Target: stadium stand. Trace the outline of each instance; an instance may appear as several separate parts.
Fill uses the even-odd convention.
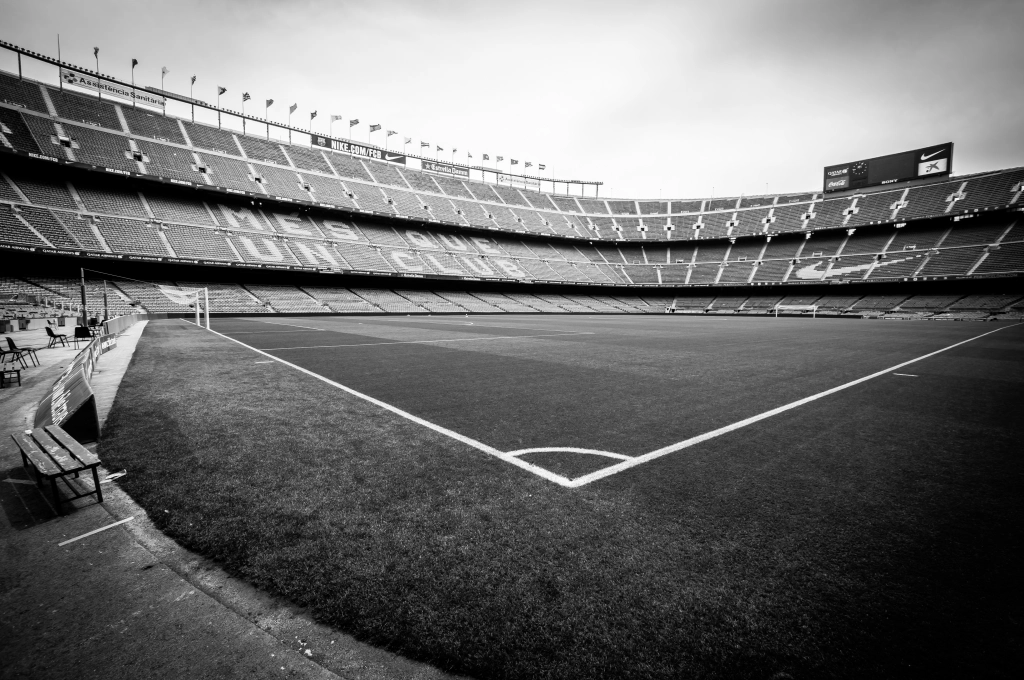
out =
[[[333,175],[332,169],[321,151],[317,149],[306,149],[297,145],[287,145],[283,149],[294,166],[301,170],[310,170],[328,175]]]
[[[256,161],[273,163],[286,166],[290,165],[282,150],[281,145],[271,141],[248,135],[236,135],[235,137],[238,141],[248,159]]]
[[[13,110],[0,107],[0,145],[25,151],[29,153],[40,153],[40,147],[20,114]]]
[[[375,182],[382,184],[407,189],[411,188],[406,182],[397,168],[387,163],[380,162],[367,159],[363,159],[363,163],[369,171]]]
[[[204,174],[200,172],[194,154],[186,149],[151,142],[144,140],[136,140],[136,145],[143,158],[147,172],[152,175],[182,180],[200,185],[205,183]]]
[[[352,288],[351,291],[384,312],[395,313],[423,312],[428,311],[408,299],[390,290],[376,289]]]
[[[133,193],[107,184],[88,183],[78,182],[75,187],[86,209],[91,212],[108,215],[118,215],[146,219],[148,215],[137,192]]]
[[[19,206],[20,216],[54,247],[74,250],[84,247],[49,210],[33,206]]]
[[[474,198],[466,186],[459,180],[439,175],[435,176],[431,175],[431,179],[441,188],[443,192],[449,196],[465,198],[470,200]]]
[[[365,299],[346,289],[315,286],[306,286],[301,289],[317,300],[327,305],[330,310],[337,313],[349,314],[354,313],[377,313],[383,311]]]
[[[33,81],[20,79],[10,74],[0,71],[0,101],[19,107],[46,114],[48,110],[39,85]]]
[[[186,141],[179,125],[177,119],[155,114],[142,109],[121,106],[121,110],[131,134],[186,146]]]
[[[47,88],[49,97],[55,108],[59,117],[71,121],[82,122],[110,130],[123,131],[114,106],[109,100],[102,101],[95,98],[64,91],[55,91],[51,88]]]
[[[249,284],[244,286],[246,290],[274,311],[282,313],[295,313],[308,314],[331,313],[330,307],[320,301],[298,288],[281,286],[266,286]]]
[[[232,132],[201,124],[197,124],[181,121],[192,144],[195,148],[208,150],[235,156],[240,156],[241,152]]]
[[[824,197],[814,193],[663,201],[561,196],[459,179],[343,154],[241,134],[88,97],[0,74],[0,146],[136,175],[140,173],[254,194],[247,217],[229,218],[220,203],[244,213],[237,200],[135,180],[95,171],[71,173],[51,164],[6,163],[0,177],[0,243],[120,256],[403,274],[586,284],[705,286],[853,282],[886,285],[908,279],[993,276],[1006,277],[1024,273],[1024,239],[1006,207],[1019,208],[1024,169],[1019,168]],[[260,292],[225,285],[218,293],[231,308],[248,313],[338,311],[332,304],[354,311],[539,311],[651,311],[647,301],[573,294],[515,299],[502,295],[485,299],[473,293],[383,296],[379,304],[350,291],[328,301],[301,290]],[[1012,313],[1008,307],[929,306],[920,300],[895,312],[941,318],[979,318]],[[836,296],[823,298],[820,312],[834,314],[893,313],[883,297]],[[765,311],[754,296],[738,311]],[[408,220],[387,220],[396,213],[418,220],[412,229]],[[295,214],[282,223],[274,213]]]

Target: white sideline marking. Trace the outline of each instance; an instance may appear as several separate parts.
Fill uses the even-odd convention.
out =
[[[255,364],[265,364],[274,363],[273,361],[256,361]]]
[[[418,417],[389,404],[359,392],[309,370],[250,346],[232,337],[210,330],[213,333],[285,365],[361,399],[369,402],[404,418],[498,458],[562,486],[570,486],[570,479],[513,457],[483,443]]]
[[[277,351],[299,349],[330,348],[355,347],[406,344],[418,344],[448,342],[477,341],[504,339],[513,339],[547,337],[558,337],[570,335],[585,335],[594,333],[580,332],[576,333],[570,332],[564,333],[517,336],[495,336],[471,338],[440,339],[430,340],[406,341],[395,341],[371,343],[362,343],[331,345],[309,346],[274,348],[266,348],[265,351]]]
[[[3,481],[14,484],[31,485],[35,485],[35,482],[28,480],[15,479],[11,478],[8,478]]]
[[[894,373],[892,374],[896,376],[909,377],[919,377],[918,375],[901,373]]]
[[[1010,327],[1024,324],[1018,323],[995,329],[863,377],[717,429],[636,457],[587,449],[572,449],[564,447],[543,447],[539,449],[526,449],[510,452],[502,452],[490,446],[420,418],[398,408],[352,389],[309,370],[262,351],[224,334],[211,330],[215,334],[281,363],[409,420],[440,433],[567,488],[577,488],[669,454],[695,445],[806,404],[928,358]],[[529,451],[565,450],[579,452],[586,452],[624,458],[623,462],[577,478],[570,479],[521,460],[517,457]]]
[[[567,486],[575,488],[639,465],[663,456],[728,433],[851,387],[936,355],[972,341],[1010,327],[1006,326],[982,334],[852,381],[737,422],[637,457],[572,480]]]
[[[287,333],[298,333],[305,332],[302,330],[288,330],[276,331],[278,330],[271,331],[235,331],[234,334],[264,334]],[[326,329],[312,329],[327,332],[330,332]]]
[[[133,520],[135,517],[130,517],[107,525],[59,543],[58,546],[63,546],[87,537]]]
[[[417,317],[415,318],[400,318],[374,319],[378,321],[399,321],[407,322],[414,321],[422,323],[429,323],[443,325],[474,325],[480,327],[486,327],[509,328],[524,330],[539,330],[544,331],[561,330],[561,329],[526,327],[519,325],[506,325],[493,323],[454,321],[446,321]],[[562,332],[574,332],[566,330]],[[524,322],[528,320],[524,319]]]
[[[318,328],[293,324],[284,323],[269,321],[258,319],[253,320],[274,325],[289,326],[303,329],[321,331],[325,331],[329,329]]]

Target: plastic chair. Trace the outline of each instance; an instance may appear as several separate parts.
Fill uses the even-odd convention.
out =
[[[49,339],[48,348],[52,348],[59,343],[66,347],[69,346],[68,343],[67,336],[64,334],[55,333],[48,325],[45,329]]]
[[[40,364],[36,353],[38,349],[29,347],[23,347],[19,348],[15,343],[11,337],[7,337],[7,342],[10,352],[15,352],[20,360],[23,356],[28,356],[33,362],[35,366],[39,366]],[[24,365],[24,360],[22,358],[22,364]]]

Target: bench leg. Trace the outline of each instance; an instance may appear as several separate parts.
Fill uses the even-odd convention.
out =
[[[103,498],[102,491],[98,477],[98,470],[97,466],[92,468],[95,490],[97,497],[99,503],[103,503]]]
[[[34,465],[29,465],[30,462],[24,452],[22,452],[23,467],[28,469],[31,477],[34,472],[35,482],[38,487],[42,488],[42,484],[43,480],[42,476],[38,469],[36,469]]]
[[[62,510],[58,487],[56,481],[57,477],[53,477],[50,479],[51,483],[51,488],[55,507],[59,515],[63,515],[64,513]]]

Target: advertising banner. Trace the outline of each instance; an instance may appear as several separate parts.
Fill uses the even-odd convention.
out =
[[[953,149],[953,143],[951,142],[905,152],[831,166],[824,167],[824,191],[828,192],[889,184],[929,176],[940,176],[947,175],[951,172]]]
[[[94,394],[88,381],[93,371],[97,357],[102,351],[101,340],[97,338],[91,341],[72,361],[39,404],[34,419],[34,428],[52,424],[63,427],[66,431],[81,442],[96,441],[99,431],[98,418]]]
[[[406,165],[406,156],[402,154],[388,151],[372,146],[368,146],[345,140],[334,139],[311,133],[311,146],[331,149],[352,155],[365,157],[377,160]]]
[[[182,95],[154,87],[139,88],[144,89],[155,94],[163,96],[171,97],[184,102],[204,106],[209,106],[209,104],[205,101]]]
[[[503,174],[497,174],[497,184],[519,188],[526,188],[540,191],[540,180],[527,178],[523,177]]]
[[[457,177],[468,180],[470,176],[468,168],[453,165],[434,161],[421,160],[422,170]]]
[[[112,97],[131,102],[135,102],[158,108],[163,108],[166,102],[166,98],[148,91],[140,86],[133,90],[130,86],[123,85],[109,81],[99,79],[94,76],[67,69],[62,67],[60,71],[61,80],[66,84],[100,92],[105,96]]]

